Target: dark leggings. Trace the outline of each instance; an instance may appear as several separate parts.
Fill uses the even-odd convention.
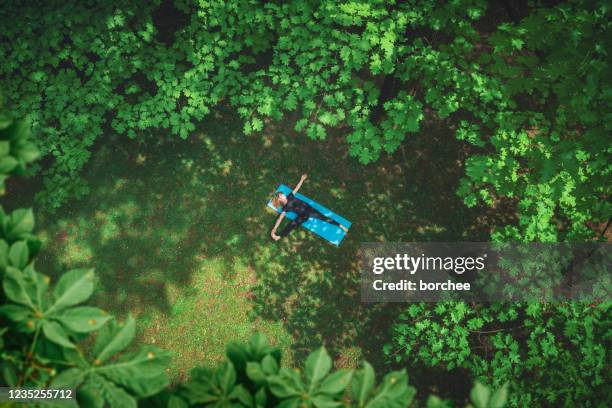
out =
[[[330,218],[325,216],[318,211],[314,209],[310,209],[309,212],[300,215],[294,220],[290,221],[290,223],[280,232],[279,236],[283,237],[287,236],[290,232],[298,226],[305,222],[309,218],[316,218],[333,225],[340,226],[340,223]]]

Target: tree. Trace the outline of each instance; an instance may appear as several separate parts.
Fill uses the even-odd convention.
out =
[[[0,275],[3,290],[0,300],[0,385],[15,388],[29,387],[76,390],[76,398],[62,403],[72,406],[121,408],[154,405],[173,408],[194,406],[233,407],[299,406],[314,407],[340,406],[350,385],[351,405],[363,407],[403,407],[409,405],[417,392],[409,386],[406,371],[390,372],[376,387],[374,369],[365,361],[361,370],[337,370],[331,374],[332,362],[324,347],[312,352],[305,362],[305,376],[297,370],[281,367],[280,349],[268,345],[264,335],[255,335],[248,344],[228,344],[227,360],[216,369],[194,368],[191,381],[171,390],[166,372],[171,353],[152,346],[145,346],[133,353],[122,353],[134,339],[136,329],[135,320],[129,316],[122,324],[99,308],[81,305],[94,293],[95,273],[90,268],[65,272],[51,288],[50,278],[36,271],[33,262],[41,243],[31,234],[35,225],[32,210],[17,209],[10,214],[0,211]],[[0,178],[3,182],[9,174],[20,174],[39,154],[31,139],[28,122],[15,120],[0,110]],[[490,389],[477,382],[471,397],[478,408],[501,408],[505,402],[507,390],[503,387],[492,395]],[[433,396],[431,406],[444,407],[444,402]],[[96,333],[95,342],[87,341],[92,333]]]

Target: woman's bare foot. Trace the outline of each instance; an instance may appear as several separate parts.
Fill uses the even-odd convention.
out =
[[[348,232],[348,228],[343,225],[339,225],[339,226],[345,233]]]

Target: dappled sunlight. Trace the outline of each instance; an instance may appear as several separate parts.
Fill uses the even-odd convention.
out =
[[[207,130],[184,141],[166,144],[144,141],[120,150],[103,149],[94,156],[90,175],[91,195],[43,221],[43,230],[51,244],[43,252],[49,272],[62,269],[69,259],[71,265],[95,266],[100,278],[95,302],[122,317],[132,312],[143,318],[142,339],[179,352],[171,372],[180,376],[198,360],[210,364],[219,360],[228,339],[246,339],[253,330],[265,331],[299,357],[321,343],[346,355],[370,357],[380,352],[380,335],[391,322],[393,305],[383,310],[376,305],[361,304],[359,291],[358,250],[362,241],[460,240],[464,231],[471,231],[471,240],[489,234],[478,210],[466,210],[444,178],[456,183],[462,171],[456,167],[452,134],[444,143],[429,145],[414,141],[405,142],[408,150],[435,150],[433,168],[424,168],[417,158],[422,156],[382,158],[379,166],[363,166],[352,160],[339,160],[346,148],[339,142],[323,145],[279,131],[265,133],[265,138],[247,138],[241,134],[234,117],[225,117],[221,122],[212,121],[202,125]],[[268,235],[277,215],[265,203],[280,182],[292,186],[303,172],[310,174],[301,191],[354,223],[339,248],[300,227],[282,241],[273,242]],[[147,160],[139,164],[127,152],[136,150]],[[69,234],[70,239],[59,240],[60,234]],[[112,156],[113,168],[104,166]],[[80,248],[68,247],[67,242],[76,243]]]
[[[252,286],[256,279],[254,271],[237,260],[228,265],[222,257],[202,261],[187,286],[188,289],[174,285],[167,285],[167,297],[172,300],[169,318],[157,311],[150,313],[144,317],[145,321],[141,337],[144,342],[155,344],[167,349],[174,350],[174,355],[172,370],[176,377],[185,377],[185,367],[191,367],[196,360],[206,366],[214,366],[223,359],[225,345],[230,341],[246,341],[254,331],[262,331],[267,334],[271,343],[278,345],[289,352],[290,339],[280,323],[267,323],[259,319],[252,319],[250,298]],[[232,269],[232,278],[228,280],[226,274],[228,266]]]

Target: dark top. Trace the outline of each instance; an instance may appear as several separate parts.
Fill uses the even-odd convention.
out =
[[[304,216],[309,214],[312,209],[309,204],[295,197],[293,193],[290,193],[287,197],[287,203],[282,207],[282,211],[291,212],[295,212],[299,216]]]

